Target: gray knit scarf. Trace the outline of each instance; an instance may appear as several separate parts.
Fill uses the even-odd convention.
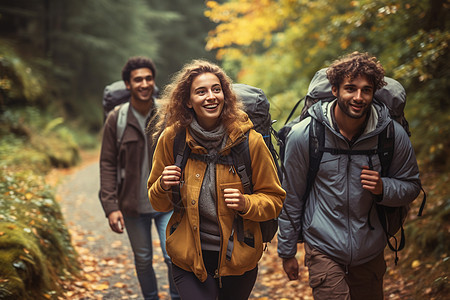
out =
[[[215,174],[216,167],[215,162],[209,162],[207,166],[198,201],[200,218],[200,235],[203,250],[219,251],[220,247],[220,233],[218,223],[216,204],[216,179]],[[200,126],[195,118],[189,126],[188,130],[197,143],[204,147],[207,150],[208,154],[215,154],[221,150],[225,145],[226,141],[226,127],[222,124],[210,131],[207,131]]]

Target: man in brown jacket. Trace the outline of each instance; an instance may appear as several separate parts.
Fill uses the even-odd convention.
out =
[[[122,233],[126,229],[134,255],[136,271],[144,299],[158,299],[158,291],[156,278],[152,263],[153,258],[151,228],[152,219],[155,221],[163,254],[167,265],[170,287],[170,292],[172,299],[180,299],[172,279],[172,264],[165,248],[165,231],[172,212],[156,212],[152,207],[148,198],[147,189],[147,180],[150,172],[153,154],[151,137],[146,134],[147,123],[155,112],[155,104],[153,96],[155,85],[155,66],[150,59],[143,57],[132,57],[127,62],[122,71],[122,78],[131,95],[129,101],[117,107],[108,115],[104,126],[100,162],[100,199],[111,229],[117,233]]]

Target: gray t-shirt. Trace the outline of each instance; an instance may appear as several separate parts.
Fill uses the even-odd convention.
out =
[[[149,158],[148,147],[145,147],[144,158],[142,162],[141,174],[140,193],[138,211],[141,214],[148,213],[152,213],[156,211],[152,207],[148,197],[147,184],[148,178],[150,173]],[[136,118],[139,124],[143,134],[145,138],[145,146],[148,142],[148,137],[145,133],[147,120],[150,116],[150,111],[147,116],[143,116],[130,105],[132,112]]]

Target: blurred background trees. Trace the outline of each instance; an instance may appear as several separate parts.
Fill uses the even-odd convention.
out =
[[[274,125],[279,128],[295,102],[305,94],[309,82],[316,70],[327,65],[339,56],[352,51],[366,51],[378,57],[385,67],[388,75],[400,81],[408,92],[407,117],[414,132],[412,139],[420,157],[427,166],[450,168],[450,160],[445,152],[450,146],[450,140],[441,138],[450,134],[448,109],[450,105],[449,95],[449,41],[448,2],[443,0],[365,0],[355,1],[333,0],[238,0],[220,1],[156,0],[116,1],[0,0],[0,110],[16,106],[38,105],[56,113],[91,132],[98,132],[102,125],[101,98],[104,85],[120,78],[121,69],[127,58],[136,55],[146,55],[154,59],[157,66],[157,85],[162,89],[173,74],[192,58],[205,58],[222,64],[234,80],[258,86],[265,91],[272,101],[272,115],[281,121]],[[429,139],[417,138],[426,135]]]
[[[235,0],[220,4],[214,1],[208,1],[207,16],[218,25],[209,35],[207,49],[218,49],[218,57],[223,61],[223,65],[240,81],[262,87],[272,99],[272,116],[284,121],[295,100],[305,96],[310,79],[318,69],[328,65],[339,56],[353,51],[368,52],[376,56],[386,69],[387,75],[400,81],[405,87],[408,97],[406,115],[411,124],[413,133],[412,140],[425,164],[446,169],[450,168],[450,160],[446,150],[450,148],[450,139],[442,138],[450,134],[449,118],[450,98],[450,67],[449,44],[450,40],[448,2],[443,0],[362,0],[358,1],[326,0],[309,1],[305,0],[256,1],[248,0]]]
[[[86,0],[74,1],[44,0],[1,0],[0,5],[0,38],[1,104],[4,111],[8,106],[35,104],[55,109],[66,118],[79,120],[79,126],[85,126],[92,132],[98,131],[102,124],[101,99],[104,86],[113,81],[121,79],[121,70],[129,56],[144,55],[153,58],[157,67],[156,84],[161,87],[166,84],[170,75],[179,69],[189,58],[202,57],[214,60],[214,52],[207,52],[204,47],[205,39],[208,31],[214,25],[203,15],[204,3],[198,1],[196,5],[187,0],[167,1],[138,0],[134,1],[120,0],[115,1],[103,0],[90,1]]]
[[[234,81],[254,85],[264,90],[270,99],[272,118],[277,119],[275,130],[281,127],[296,102],[306,94],[309,82],[317,70],[328,65],[337,57],[353,51],[369,52],[377,57],[385,67],[387,75],[401,81],[407,92],[406,116],[410,124],[413,145],[418,158],[429,200],[422,218],[414,217],[418,207],[413,207],[407,229],[408,246],[400,267],[421,279],[415,288],[422,298],[432,298],[436,295],[447,295],[449,287],[450,217],[450,138],[450,110],[449,3],[445,0],[224,0],[219,1],[161,0],[0,0],[0,175],[18,174],[22,168],[44,173],[53,167],[69,167],[79,163],[79,150],[98,147],[103,117],[101,103],[104,86],[121,78],[121,70],[128,57],[138,55],[150,56],[157,65],[156,83],[161,89],[167,84],[172,74],[193,58],[206,58],[222,65]]]

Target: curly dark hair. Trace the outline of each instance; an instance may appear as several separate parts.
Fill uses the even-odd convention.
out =
[[[383,67],[376,57],[372,56],[367,53],[354,52],[343,56],[333,62],[327,70],[327,77],[331,84],[333,86],[338,88],[345,78],[352,80],[360,76],[365,76],[369,81],[373,83],[374,88],[374,92],[387,84],[384,80],[385,71]]]
[[[151,59],[146,57],[140,56],[136,56],[128,59],[125,65],[122,70],[122,78],[124,82],[129,82],[130,80],[130,75],[132,71],[137,69],[144,68],[149,68],[152,72],[153,78],[157,77],[156,76],[156,69],[155,65]]]
[[[195,78],[200,75],[206,73],[211,73],[217,76],[220,82],[224,96],[224,104],[222,112],[220,116],[220,121],[227,127],[236,120],[244,117],[245,113],[242,111],[243,105],[232,89],[232,80],[226,74],[222,68],[215,64],[205,60],[196,59],[187,64],[178,72],[174,75],[172,81],[164,89],[161,99],[161,106],[158,112],[158,121],[155,127],[154,137],[162,131],[164,127],[175,126],[176,130],[187,127],[192,121],[195,115],[194,109],[188,107],[187,104],[190,98],[191,86]]]

